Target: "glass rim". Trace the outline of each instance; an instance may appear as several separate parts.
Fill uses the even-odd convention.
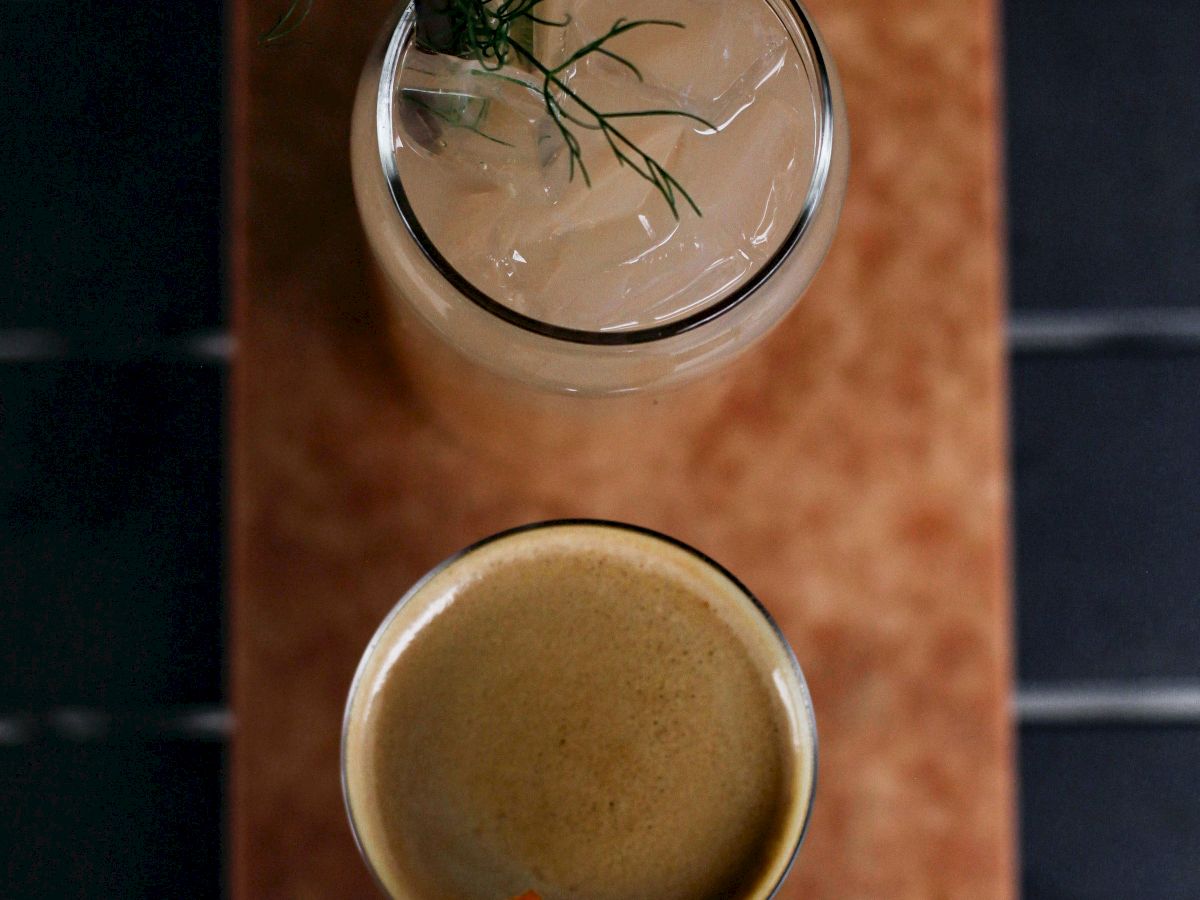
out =
[[[732,572],[703,552],[681,540],[646,527],[611,520],[588,518],[564,518],[531,523],[503,530],[475,542],[456,552],[432,568],[410,587],[384,617],[368,642],[360,658],[347,693],[340,739],[340,780],[344,807],[355,844],[371,875],[385,895],[391,896],[362,840],[352,804],[348,779],[348,738],[352,720],[352,710],[368,666],[388,629],[406,606],[433,579],[458,562],[477,551],[505,539],[526,533],[563,527],[584,526],[622,531],[658,540],[685,552],[730,581],[749,601],[751,606],[766,623],[781,648],[798,686],[801,711],[811,737],[811,774],[807,782],[808,796],[797,836],[779,876],[761,900],[772,900],[778,893],[793,868],[809,829],[817,789],[819,761],[819,740],[813,703],[807,681],[794,651],[779,625],[758,598]]]
[[[811,58],[816,82],[813,93],[819,102],[818,143],[806,200],[790,232],[775,253],[735,290],[694,313],[660,325],[621,331],[588,330],[557,325],[516,311],[473,285],[440,251],[421,224],[402,184],[393,145],[394,133],[393,96],[403,54],[416,29],[416,0],[408,0],[385,46],[376,103],[376,124],[380,161],[393,203],[406,230],[429,263],[452,287],[481,310],[526,332],[568,343],[596,346],[628,346],[662,341],[697,329],[718,319],[738,307],[765,285],[802,242],[824,201],[832,168],[835,107],[829,67],[813,24],[799,0],[762,0],[778,12],[780,6],[791,10]]]

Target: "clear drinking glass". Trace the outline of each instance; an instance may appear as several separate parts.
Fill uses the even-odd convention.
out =
[[[549,275],[534,302],[500,295],[508,281],[491,278],[496,266],[475,259],[487,240],[496,244],[485,252],[509,276],[522,277],[525,260],[495,223],[481,224],[479,209],[464,202],[462,212],[441,210],[421,167],[422,136],[415,135],[403,79],[428,61],[414,47],[416,8],[408,1],[397,6],[362,74],[353,118],[352,155],[356,199],[395,325],[417,362],[467,366],[466,384],[495,376],[557,393],[590,396],[624,395],[679,384],[720,367],[750,347],[784,316],[812,281],[833,239],[847,179],[849,144],[845,108],[834,64],[804,8],[793,0],[666,0],[652,7],[627,0],[588,0],[587,14],[603,25],[623,14],[690,17],[687,29],[648,30],[644,49],[627,51],[640,67],[676,66],[660,85],[646,86],[625,72],[627,83],[612,91],[633,109],[645,108],[664,96],[684,109],[690,103],[721,129],[705,158],[690,150],[690,133],[663,153],[687,172],[681,179],[703,208],[703,218],[684,206],[673,225],[653,193],[621,219],[606,220],[577,178],[546,207],[547,234],[568,237],[558,252],[585,275]],[[506,164],[499,140],[486,143],[476,135],[468,178],[491,177]],[[746,46],[762,48],[762,57],[749,56],[723,77],[722,58],[747,53]],[[614,196],[644,187],[626,170],[611,187]],[[469,92],[486,79],[463,77],[463,109],[475,103]],[[628,243],[630,221],[646,227],[647,244]],[[797,124],[792,144],[780,144],[783,116]],[[597,170],[609,163],[593,146],[585,159]],[[548,178],[564,179],[568,163],[559,155]],[[545,236],[525,228],[518,237],[540,247]],[[691,254],[691,245],[711,247],[714,261]],[[415,126],[442,131],[445,127],[426,115]],[[751,18],[757,23],[754,35],[738,30]],[[588,258],[594,254],[595,278],[586,278]],[[776,93],[756,105],[757,93],[769,88]],[[753,224],[760,212],[766,225],[756,233]],[[653,40],[673,41],[661,53]],[[542,146],[558,148],[556,132]],[[739,206],[764,202],[764,211]],[[698,89],[712,70],[712,86]],[[611,272],[622,271],[619,290]],[[750,229],[730,224],[745,218]]]
[[[739,880],[738,900],[765,900],[776,895],[799,850],[811,812],[817,769],[817,735],[811,700],[801,669],[788,643],[766,610],[734,576],[703,554],[671,538],[633,526],[593,520],[565,520],[527,526],[493,536],[448,559],[419,581],[385,618],[365,650],[350,688],[344,719],[342,743],[342,781],[348,817],[363,858],[385,893],[399,900],[420,896],[476,896],[455,884],[421,882],[394,848],[399,840],[423,841],[425,833],[440,833],[443,825],[429,808],[430,798],[381,787],[383,767],[398,765],[421,783],[438,781],[443,760],[457,759],[464,744],[467,759],[494,740],[494,728],[504,733],[499,746],[508,746],[508,733],[519,736],[521,753],[537,760],[537,777],[553,782],[553,761],[541,755],[545,748],[535,737],[549,734],[550,756],[573,740],[569,769],[600,779],[611,776],[612,753],[622,782],[653,768],[665,738],[655,730],[614,737],[616,749],[599,749],[570,728],[571,715],[582,706],[584,720],[607,737],[616,723],[634,715],[627,703],[668,726],[673,709],[664,697],[645,702],[648,691],[690,690],[697,683],[678,673],[714,664],[704,675],[714,684],[740,683],[746,671],[769,699],[775,725],[770,742],[788,777],[769,792],[774,804],[769,833],[755,832],[751,843],[738,845],[751,854],[736,860],[755,874],[750,881]],[[608,607],[601,607],[597,641],[616,644],[618,678],[594,678],[597,669],[590,668],[576,637],[557,645],[566,658],[564,675],[552,667],[551,681],[511,708],[504,706],[503,687],[480,676],[491,664],[477,661],[488,652],[497,654],[505,666],[510,658],[520,679],[534,679],[520,650],[533,644],[548,646],[557,632],[540,628],[554,617],[522,616],[521,607],[510,621],[522,621],[522,639],[489,630],[443,625],[459,603],[487,603],[471,592],[474,586],[558,554],[597,551],[605,566],[619,568],[627,562],[688,584],[688,607],[705,628],[713,624],[732,636],[733,655],[714,654],[702,639],[685,644],[673,637],[660,642],[656,631],[654,652],[678,665],[674,679],[656,671],[651,678],[627,662],[626,648],[637,645],[624,618],[612,626]],[[437,857],[461,857],[468,868],[482,858],[474,843],[482,832],[493,845],[518,848],[519,865],[542,876],[541,866],[556,864],[524,845],[511,808],[530,799],[509,767],[500,766],[464,779],[468,784],[503,783],[510,814],[500,824],[498,837],[490,832],[486,813],[472,812],[468,821],[480,823],[453,840]],[[718,820],[737,820],[744,803],[737,785],[754,780],[737,757],[732,787],[725,781],[697,784],[691,768],[668,756],[670,771],[686,770],[691,790],[711,793],[706,809]],[[660,791],[657,798],[644,797],[630,807],[633,811],[618,829],[618,840],[652,840],[658,832],[639,830],[664,808],[679,809],[689,791]],[[554,822],[602,819],[606,810],[586,803],[576,786],[569,790],[538,793],[537,800],[563,804],[564,814]],[[399,838],[386,825],[380,793],[403,798],[412,809],[414,827]],[[429,701],[423,686],[415,702],[410,694],[391,707],[386,688],[395,678],[409,678],[425,685],[406,665],[441,674],[429,681]],[[720,841],[702,831],[679,838],[675,859],[701,859],[719,854]],[[750,727],[728,729],[726,723],[712,739],[719,748],[741,741],[758,748],[761,734]],[[684,710],[709,709],[714,704],[741,710],[737,694],[715,700],[702,690],[684,703]],[[488,885],[486,891],[519,892],[539,886],[546,895],[570,889],[546,874],[546,884]],[[597,706],[579,702],[578,695],[556,696],[563,681],[578,681]],[[448,748],[437,735],[444,719],[464,738]],[[408,661],[433,644],[441,655],[433,667]],[[501,710],[496,721],[480,723],[477,703]],[[633,886],[626,885],[621,896],[650,896],[663,889]],[[413,747],[434,747],[434,762],[407,757]],[[655,872],[672,858],[653,853],[648,868]],[[557,604],[584,603],[566,591],[551,598]],[[503,881],[504,866],[485,868],[485,878]],[[564,629],[578,636],[579,625],[567,610]],[[674,629],[676,620],[652,604],[650,616],[667,616]],[[566,704],[565,722],[559,722],[559,699]],[[397,725],[412,737],[396,738],[392,731]],[[539,814],[554,817],[558,805]],[[572,875],[584,878],[572,861]],[[461,794],[452,792],[461,805]]]

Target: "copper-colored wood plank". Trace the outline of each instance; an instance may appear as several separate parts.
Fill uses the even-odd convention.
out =
[[[821,732],[821,775],[811,833],[785,898],[1011,897],[1014,888],[1012,735],[1007,707],[1011,649],[1006,563],[1005,406],[996,25],[988,0],[813,0],[811,7],[842,70],[853,130],[853,169],[839,237],[809,296],[686,429],[664,417],[662,435],[524,471],[440,428],[406,386],[376,300],[350,190],[347,151],[350,103],[358,72],[387,4],[319,2],[302,34],[286,52],[257,49],[253,37],[271,24],[277,5],[234,0],[231,259],[238,351],[234,374],[232,473],[232,690],[237,722],[232,765],[232,882],[236,897],[370,897],[371,888],[344,822],[337,769],[340,710],[358,654],[380,618],[413,579],[453,550],[499,528],[548,517],[588,515],[630,520],[675,534],[725,562],[759,594],[784,626],[810,679]]]

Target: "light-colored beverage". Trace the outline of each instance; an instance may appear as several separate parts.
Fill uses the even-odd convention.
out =
[[[466,552],[419,584],[384,623],[363,659],[347,708],[343,764],[348,807],[363,852],[387,892],[402,900],[506,900],[531,889],[547,900],[585,897],[589,900],[761,900],[771,895],[789,866],[805,825],[813,789],[816,740],[808,698],[796,662],[771,622],[740,585],[712,562],[665,538],[625,527],[598,523],[559,523],[509,533]]]
[[[623,34],[606,46],[637,63],[638,73],[602,54],[591,54],[562,72],[563,83],[597,109],[610,112],[654,109],[688,113],[616,120],[633,162],[648,165],[628,147],[642,148],[677,180],[703,214],[699,216],[676,191],[677,218],[657,188],[619,163],[601,132],[573,126],[592,186],[569,176],[571,155],[540,93],[541,79],[515,65],[493,74],[473,61],[422,52],[412,40],[412,12],[406,12],[364,74],[355,110],[353,145],[355,186],[363,222],[399,318],[430,332],[482,367],[540,387],[586,395],[618,394],[673,384],[710,370],[743,350],[775,324],[806,288],[831,242],[845,184],[847,157],[845,115],[833,67],[800,8],[784,0],[661,0],[649,11],[640,0],[557,0],[539,14],[571,17],[566,28],[540,27],[534,40],[540,56],[556,64],[623,17],[677,20],[687,27],[649,26]]]

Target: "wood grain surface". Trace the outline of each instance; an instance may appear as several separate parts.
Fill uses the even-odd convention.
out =
[[[820,779],[810,834],[783,898],[1006,898],[1015,895],[1013,738],[1008,709],[1011,645],[1007,563],[1007,497],[996,21],[988,0],[815,0],[809,5],[842,71],[853,133],[850,187],[838,237],[816,284],[789,318],[687,419],[664,416],[657,431],[631,442],[617,429],[583,461],[565,453],[528,468],[482,448],[509,440],[520,425],[486,422],[474,436],[446,429],[406,379],[378,299],[351,194],[347,156],[351,100],[359,70],[386,10],[383,0],[321,0],[291,47],[267,51],[254,45],[282,4],[233,0],[230,252],[237,343],[232,406],[232,693],[237,725],[232,755],[231,881],[235,898],[374,897],[345,821],[338,778],[338,745],[343,701],[360,652],[382,616],[417,577],[452,551],[491,532],[525,522],[568,516],[610,517],[656,528],[692,543],[734,570],[776,615],[810,678],[821,736]]]

